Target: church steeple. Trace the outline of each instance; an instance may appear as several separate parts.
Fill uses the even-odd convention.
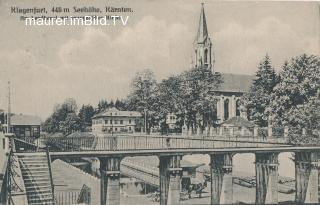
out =
[[[199,67],[213,71],[214,57],[213,58],[212,44],[209,37],[208,32],[206,19],[204,7],[204,4],[202,3],[199,22],[198,29],[196,37],[194,41],[194,52],[193,67],[199,68],[197,67]]]
[[[197,35],[195,41],[196,39],[197,43],[203,43],[206,39],[208,36],[208,32],[207,27],[205,14],[203,2],[202,4],[200,16],[199,22]]]

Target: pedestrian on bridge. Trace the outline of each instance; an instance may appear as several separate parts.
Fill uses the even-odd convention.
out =
[[[263,131],[262,134],[263,141],[267,141],[267,136]]]
[[[170,147],[170,138],[168,136],[166,140],[167,146],[169,149]]]

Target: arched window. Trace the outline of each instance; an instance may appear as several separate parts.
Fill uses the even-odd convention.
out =
[[[229,99],[226,99],[224,102],[224,120],[227,120],[229,117]]]
[[[204,62],[205,64],[208,63],[208,49],[205,49],[204,54]]]
[[[241,113],[240,108],[240,100],[239,98],[236,102],[236,116],[240,116]]]

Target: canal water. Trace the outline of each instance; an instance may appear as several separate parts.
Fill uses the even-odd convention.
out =
[[[121,205],[131,205],[135,204],[144,205],[158,205],[160,202],[153,201],[151,197],[143,193],[142,188],[134,184],[128,184],[123,188],[123,192],[121,195]],[[255,176],[255,168],[254,164],[255,158],[254,154],[236,154],[233,158],[233,171],[234,175],[238,175],[238,174],[250,176]],[[255,187],[251,188],[248,188],[234,184],[233,197],[235,203],[240,202],[251,203],[255,203]],[[295,174],[294,167],[294,163],[291,159],[292,157],[292,153],[283,153],[279,155],[279,176],[294,178]],[[188,200],[181,201],[181,205],[202,204],[210,204],[210,186],[207,187],[201,197],[201,198],[193,192],[192,198]],[[187,155],[183,159],[196,164],[204,163],[204,164],[208,165],[210,159],[208,155]],[[293,201],[295,193],[289,194],[285,194],[279,193],[279,201]]]
[[[254,163],[255,159],[255,155],[253,154],[237,154],[233,156],[233,171],[236,173],[245,173],[249,174],[253,176],[255,175],[255,165]],[[279,162],[279,175],[281,176],[293,178],[295,177],[295,168],[294,163],[292,159],[292,154],[294,153],[284,152],[286,153],[281,153],[278,158]],[[195,164],[200,163],[204,163],[207,165],[209,165],[210,158],[209,155],[188,155],[183,157],[183,159],[195,163]]]

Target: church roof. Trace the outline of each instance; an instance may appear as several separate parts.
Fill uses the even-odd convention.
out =
[[[200,14],[199,25],[197,35],[195,41],[195,43],[204,43],[204,42],[208,37],[208,33],[205,14],[203,3],[202,4],[201,12]]]
[[[223,126],[230,125],[234,127],[255,127],[255,124],[252,122],[248,121],[248,120],[238,116],[234,117],[233,117],[225,121],[221,124]]]
[[[239,92],[243,93],[244,92],[248,92],[252,84],[255,77],[250,75],[237,74],[221,73],[222,82],[220,86],[216,91],[225,92]]]

